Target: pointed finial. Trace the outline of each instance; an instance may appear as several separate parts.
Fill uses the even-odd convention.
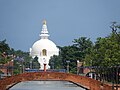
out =
[[[46,25],[46,20],[43,20],[43,24]]]

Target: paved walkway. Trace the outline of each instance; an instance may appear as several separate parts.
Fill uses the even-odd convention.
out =
[[[66,81],[24,81],[26,82],[22,82],[17,84],[10,89],[11,90],[86,90],[70,82]]]

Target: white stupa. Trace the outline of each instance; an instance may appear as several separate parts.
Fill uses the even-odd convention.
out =
[[[51,67],[47,64],[49,64],[50,57],[54,55],[59,55],[59,50],[54,43],[55,42],[53,42],[47,38],[49,37],[49,36],[46,23],[46,20],[44,20],[43,23],[42,30],[40,35],[41,39],[37,41],[33,44],[32,48],[30,48],[30,54],[32,57],[33,58],[37,56],[38,57],[38,61],[40,64],[40,69],[44,69],[44,64],[46,64],[46,69],[49,69]]]

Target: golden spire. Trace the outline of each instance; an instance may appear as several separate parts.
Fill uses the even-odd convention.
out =
[[[44,18],[43,23],[45,26],[46,24],[46,20]]]

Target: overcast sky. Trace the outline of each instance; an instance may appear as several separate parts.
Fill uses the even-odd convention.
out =
[[[95,41],[97,37],[104,37],[110,34],[111,32],[110,26],[113,21],[120,23],[120,0],[0,0],[0,41],[6,39],[8,44],[17,51],[19,49],[25,51],[29,51],[29,48],[32,47],[33,43],[38,40],[40,39],[39,35],[42,28],[42,23],[43,19],[47,20],[48,31],[49,31],[50,36],[49,38],[59,46],[62,46],[71,45],[73,40],[76,38],[82,37],[86,37],[90,38],[93,42]]]

